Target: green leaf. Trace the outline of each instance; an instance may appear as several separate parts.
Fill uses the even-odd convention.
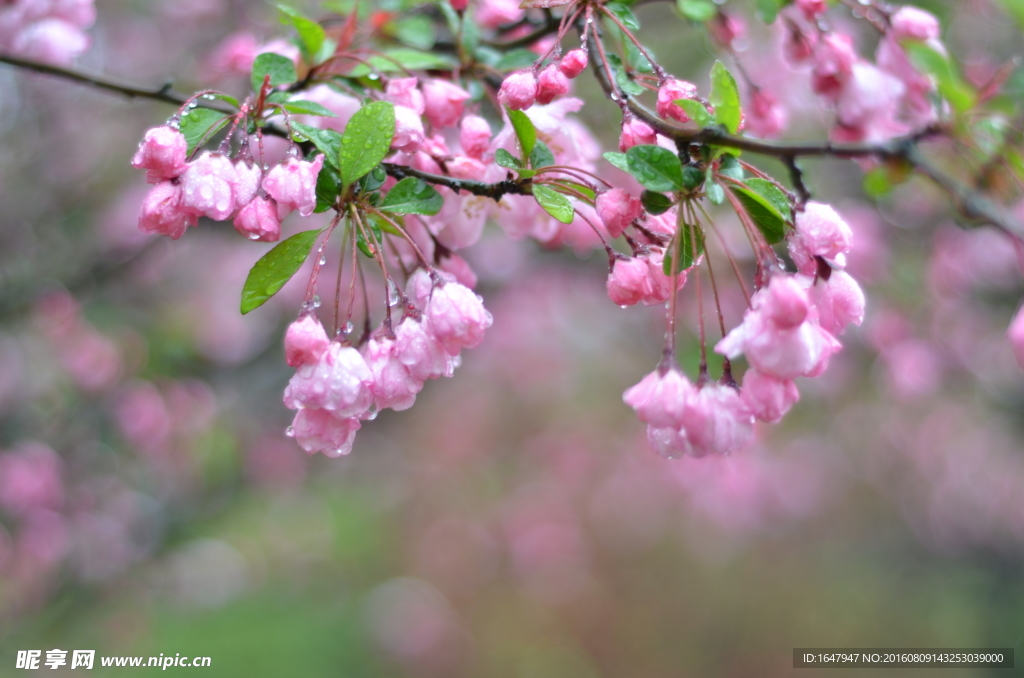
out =
[[[297,80],[297,74],[292,60],[278,54],[268,52],[258,55],[254,61],[251,79],[253,91],[258,93],[263,85],[264,76],[269,75],[271,87],[292,83]]]
[[[318,54],[326,37],[326,33],[320,24],[291,7],[280,4],[277,5],[282,23],[292,25],[296,30],[299,36],[301,50],[307,62],[311,62]]]
[[[711,178],[710,172],[705,181],[705,194],[713,205],[721,205],[725,199],[725,194],[723,188],[715,181]]]
[[[211,92],[206,95],[206,98],[223,100],[237,109],[240,105],[239,100],[230,95],[219,92]]]
[[[668,211],[673,206],[673,201],[668,197],[661,193],[646,190],[641,193],[641,202],[645,210],[652,215],[659,215]]]
[[[787,221],[791,218],[791,207],[789,198],[783,190],[770,181],[760,178],[750,178],[745,181],[746,187],[759,195],[763,198]]]
[[[574,210],[570,201],[567,197],[542,184],[535,184],[533,187],[533,195],[539,205],[549,214],[557,220],[563,223],[567,224],[572,222],[574,218]]]
[[[602,157],[614,166],[623,171],[629,173],[628,161],[626,153],[612,152],[605,152]]]
[[[902,44],[914,66],[923,72],[936,78],[939,92],[958,112],[962,113],[973,107],[976,101],[976,94],[973,88],[963,80],[955,66],[948,57],[936,51],[926,44],[921,42],[909,40]]]
[[[328,211],[334,207],[341,192],[341,179],[340,174],[335,166],[329,163],[325,162],[317,177],[316,192],[317,203],[314,212],[321,213]]]
[[[510,120],[518,139],[521,152],[521,158],[525,160],[529,158],[532,152],[536,142],[536,130],[532,122],[528,116],[521,111],[507,109]]]
[[[401,214],[417,214],[431,216],[437,214],[443,206],[443,198],[437,191],[420,179],[410,177],[401,180],[389,190],[380,206],[381,209]]]
[[[1009,14],[1014,17],[1019,26],[1024,26],[1024,0],[1000,0],[1000,2]]]
[[[281,242],[259,259],[250,271],[244,285],[241,300],[241,314],[246,314],[262,305],[281,289],[301,267],[308,257],[322,230],[309,230],[294,235]]]
[[[705,179],[705,174],[695,167],[691,166],[685,166],[683,169],[683,180],[682,182],[684,190],[689,191],[693,191],[700,187]]]
[[[762,233],[769,244],[774,244],[784,240],[786,223],[784,217],[770,201],[755,191],[734,187],[733,191],[753,222]]]
[[[744,171],[737,158],[733,155],[729,153],[724,153],[721,159],[718,172],[722,175],[733,179],[740,180],[744,179]]]
[[[739,91],[734,78],[725,66],[720,61],[716,61],[711,72],[711,91],[709,100],[715,110],[715,120],[721,124],[731,133],[735,134],[738,130],[742,118]]]
[[[638,96],[644,93],[646,90],[634,81],[624,69],[616,70],[615,76],[617,85],[627,94],[631,96]]]
[[[327,117],[337,117],[335,113],[318,103],[304,100],[295,100],[283,104],[283,106],[288,112],[296,114],[306,114]]]
[[[325,155],[326,164],[336,168],[341,144],[341,135],[333,130],[322,130],[318,128],[292,121],[291,125],[294,139],[300,142],[308,139],[319,150]]]
[[[537,54],[527,49],[517,49],[506,53],[499,58],[493,65],[494,68],[504,72],[532,67],[537,59]]]
[[[227,124],[231,117],[222,112],[206,108],[186,109],[179,122],[179,130],[185,138],[188,146],[186,155],[191,155],[197,147]]]
[[[357,246],[364,255],[370,258],[373,258],[378,245],[383,240],[382,235],[382,231],[378,220],[362,219],[364,228],[360,230],[357,226],[355,233]],[[368,243],[366,231],[368,229],[371,240]]]
[[[677,235],[673,242],[674,247],[667,251],[663,260],[663,272],[670,277],[672,273],[673,254],[677,252],[679,256],[679,267],[677,271],[685,271],[694,265],[704,251],[705,243],[703,231],[699,226],[684,223],[680,212],[680,216],[678,220]]]
[[[363,77],[370,74],[374,70],[384,73],[400,71],[404,69],[413,70],[451,70],[458,66],[458,62],[450,56],[440,53],[422,51],[410,48],[394,48],[372,56],[367,59],[368,64],[358,64],[347,73],[348,77],[354,78]]]
[[[537,140],[536,144],[529,158],[531,168],[536,169],[551,166],[555,164],[555,159],[553,154],[547,145],[542,140]]]
[[[628,171],[644,188],[657,192],[674,192],[682,189],[682,165],[676,154],[666,149],[653,145],[639,145],[631,148],[626,152]]]
[[[780,8],[780,4],[779,0],[757,0],[757,11],[761,14],[763,21],[767,24],[772,24],[775,20],[778,14]]]
[[[517,170],[522,168],[522,164],[520,160],[504,149],[499,148],[495,153],[495,161],[499,166]]]
[[[592,201],[596,198],[596,192],[591,188],[582,184],[568,180],[562,179],[556,179],[551,181],[551,184],[575,191],[581,194]]]
[[[631,10],[623,4],[616,2],[606,3],[605,8],[615,16],[627,29],[634,30],[639,30],[641,26],[638,20]]]
[[[341,139],[338,164],[343,181],[343,190],[377,166],[388,153],[395,130],[395,117],[393,103],[382,101],[377,101],[364,106],[355,113],[347,124]]]
[[[704,22],[713,19],[719,10],[711,0],[678,0],[677,4],[680,12],[688,19],[698,22]]]
[[[693,99],[678,99],[673,102],[683,109],[687,116],[700,127],[705,127],[713,123],[714,119],[701,102]]]
[[[880,166],[873,169],[864,176],[862,186],[864,191],[869,197],[877,199],[886,195],[892,191],[894,187],[889,178],[889,173],[884,166]]]
[[[359,182],[361,192],[366,193],[375,191],[383,185],[387,179],[387,175],[383,167],[379,165],[362,177]]]
[[[427,15],[413,15],[395,21],[393,25],[393,34],[399,41],[416,49],[427,51],[433,48],[437,38],[434,23]]]

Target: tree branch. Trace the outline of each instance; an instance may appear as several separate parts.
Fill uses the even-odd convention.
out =
[[[463,190],[475,195],[487,197],[499,202],[505,195],[532,195],[531,184],[528,180],[521,182],[510,179],[495,183],[487,183],[476,181],[457,179],[451,177],[423,172],[411,167],[390,163],[381,163],[387,174],[399,180],[409,177],[417,178],[431,184],[445,186],[457,191]]]

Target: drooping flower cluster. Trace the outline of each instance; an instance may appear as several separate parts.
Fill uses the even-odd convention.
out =
[[[85,31],[95,22],[96,12],[93,0],[14,0],[0,4],[0,51],[5,51],[27,58],[58,65],[68,65],[89,48],[92,39]]]
[[[407,290],[411,295],[403,318],[394,329],[385,323],[360,350],[338,339],[330,341],[322,325],[311,312],[306,312],[288,328],[285,339],[286,361],[297,370],[284,393],[284,405],[297,411],[289,433],[309,454],[319,451],[333,457],[350,453],[361,420],[374,419],[382,409],[405,410],[412,406],[426,380],[451,376],[460,362],[461,349],[478,347],[493,319],[478,295],[460,283],[437,274],[437,282],[423,269],[418,269],[407,281]]]
[[[316,205],[316,180],[323,163],[322,154],[310,163],[292,156],[266,173],[245,148],[234,162],[222,152],[206,152],[190,162],[186,162],[187,143],[183,134],[171,124],[148,130],[132,162],[133,167],[147,170],[147,181],[155,185],[143,202],[139,218],[139,230],[170,236],[173,240],[180,238],[189,225],[196,226],[201,215],[220,222],[234,216],[234,225],[237,231],[252,240],[271,242],[279,240],[281,220],[293,210],[309,217]]]

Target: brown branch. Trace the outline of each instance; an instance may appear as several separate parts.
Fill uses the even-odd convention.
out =
[[[457,179],[447,176],[433,174],[421,171],[407,166],[389,163],[381,163],[387,174],[399,180],[409,177],[417,178],[431,184],[445,186],[457,191],[463,190],[475,195],[487,197],[499,202],[505,195],[532,195],[530,181],[518,181],[510,179],[495,183],[488,183],[476,181]]]

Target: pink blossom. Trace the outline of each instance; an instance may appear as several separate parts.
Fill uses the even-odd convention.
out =
[[[456,253],[451,253],[439,262],[438,267],[442,270],[452,275],[456,281],[473,290],[477,284],[477,276],[467,261]]]
[[[389,80],[385,90],[386,99],[397,106],[404,106],[416,112],[417,115],[423,115],[425,110],[425,103],[424,94],[418,89],[418,78],[414,77],[407,78],[397,78]]]
[[[370,340],[364,349],[364,357],[373,377],[371,388],[377,409],[391,408],[396,411],[401,411],[409,408],[414,404],[416,395],[423,388],[423,381],[415,379],[399,357],[396,340],[386,337],[375,337]]]
[[[779,275],[772,278],[769,285],[756,296],[755,307],[769,320],[777,327],[781,329],[791,329],[800,325],[807,319],[810,311],[810,301],[807,292],[794,277],[790,276]]]
[[[50,9],[51,15],[64,20],[81,28],[88,28],[95,22],[96,16],[96,9],[94,4],[94,0],[53,0]]]
[[[173,424],[164,397],[152,382],[140,382],[133,385],[119,398],[114,411],[115,417],[122,434],[128,442],[141,451],[151,453],[161,451],[170,439]]]
[[[278,203],[278,216],[282,218],[293,210],[297,210],[301,216],[306,217],[313,213],[316,205],[316,186],[317,178],[324,161],[323,155],[318,155],[313,162],[301,161],[295,158],[289,158],[269,172],[263,182],[264,191]]]
[[[485,331],[493,322],[491,314],[484,308],[481,298],[468,288],[456,282],[447,282],[435,288],[426,309],[426,313],[430,329],[451,356],[457,356],[462,348],[476,348],[483,340]]]
[[[486,172],[486,167],[479,159],[466,156],[457,155],[448,160],[446,164],[449,173],[452,177],[460,179],[479,180],[483,180]]]
[[[148,233],[154,233],[168,236],[176,240],[183,235],[189,224],[191,218],[181,209],[182,188],[170,181],[165,181],[158,184],[151,189],[142,203],[138,223],[139,230]]]
[[[454,364],[444,347],[437,339],[429,328],[423,322],[407,317],[396,328],[396,343],[395,354],[399,361],[408,369],[411,376],[420,381],[442,377],[451,377],[454,371]]]
[[[642,212],[642,206],[640,200],[631,196],[626,190],[614,188],[598,195],[595,204],[597,212],[612,238],[618,238],[623,232],[634,220],[639,218]]]
[[[421,118],[415,111],[402,105],[394,105],[395,121],[396,128],[391,145],[391,150],[400,150],[410,154],[417,152],[425,137],[425,133]]]
[[[909,132],[909,127],[896,119],[900,102],[906,91],[905,85],[896,77],[864,61],[859,61],[854,65],[851,77],[842,89],[836,103],[838,123],[849,130],[856,130],[855,134],[848,133],[842,140],[878,142]]]
[[[311,115],[298,115],[294,118],[299,122],[321,129],[333,130],[342,133],[353,115],[361,108],[362,104],[357,98],[342,93],[327,84],[320,84],[303,91],[296,98],[320,104],[335,114],[335,117],[330,117]]]
[[[820,15],[824,14],[827,8],[825,0],[795,0],[795,4],[804,14],[808,21],[815,21]]]
[[[70,65],[74,60],[88,49],[91,43],[91,38],[78,27],[60,18],[50,17],[30,24],[15,34],[10,46],[11,51],[24,57],[56,65]]]
[[[795,22],[787,22],[782,47],[784,57],[790,64],[797,66],[811,59],[818,42],[818,32],[804,30]]]
[[[849,324],[861,325],[865,311],[865,296],[859,285],[849,274],[841,270],[832,270],[827,281],[819,278],[810,287],[811,298],[817,311],[820,327],[835,336],[841,335]]]
[[[356,432],[361,426],[359,419],[354,417],[343,417],[324,409],[303,408],[298,410],[288,434],[296,439],[297,444],[308,453],[323,452],[326,456],[334,458],[349,454],[352,449]]]
[[[208,68],[219,73],[230,74],[247,74],[251,69],[256,56],[259,45],[257,38],[251,33],[247,31],[241,31],[230,35],[222,41],[208,59]]]
[[[532,71],[520,71],[507,76],[499,89],[498,98],[501,104],[515,110],[521,110],[529,108],[533,105],[537,96],[538,88],[537,79]]]
[[[907,39],[922,41],[936,40],[940,37],[941,29],[939,21],[933,14],[914,6],[902,6],[890,18],[891,33],[897,41]]]
[[[790,253],[799,270],[808,275],[814,275],[817,271],[817,265],[812,257],[819,256],[841,269],[845,264],[845,254],[850,250],[852,243],[852,232],[849,226],[831,206],[821,203],[811,201],[806,203],[804,211],[796,213],[795,232],[791,235],[789,243]]]
[[[182,211],[194,217],[205,216],[218,221],[226,220],[235,209],[235,196],[239,181],[238,175],[229,159],[220,153],[207,152],[189,164],[181,180],[182,194],[181,205]]]
[[[540,72],[537,81],[538,85],[536,98],[536,102],[542,105],[548,104],[558,96],[565,94],[569,91],[569,83],[567,78],[556,65],[551,64]]]
[[[284,391],[284,403],[289,409],[318,408],[328,410],[341,418],[360,416],[367,412],[373,401],[373,396],[370,389],[373,377],[362,355],[354,348],[334,341],[316,364],[305,364],[300,366]]]
[[[452,8],[459,12],[465,11],[468,6],[468,0],[449,0]]]
[[[646,298],[642,300],[646,306],[666,302],[672,294],[671,277],[664,273],[664,251],[659,248],[652,248],[646,259],[648,270],[649,289]],[[687,274],[685,270],[676,272],[676,290],[682,289],[687,280]]]
[[[741,395],[743,401],[757,419],[769,423],[777,423],[799,399],[799,391],[794,381],[790,380],[783,380],[760,372],[751,368],[744,374]]]
[[[277,206],[272,199],[261,197],[256,197],[238,211],[233,222],[236,231],[253,241],[270,242],[276,242],[280,237],[280,223]]]
[[[643,121],[630,117],[628,119],[624,118],[622,123],[619,144],[620,151],[624,152],[630,148],[637,145],[654,145],[657,141],[657,137],[655,131]]]
[[[658,369],[645,376],[639,383],[624,392],[623,401],[635,410],[640,421],[656,428],[681,426],[685,409],[690,401],[696,394],[696,390],[683,373],[673,366],[665,371]]]
[[[713,39],[727,49],[734,49],[734,42],[745,37],[747,30],[746,25],[742,18],[734,14],[719,11],[711,21],[705,23],[706,28]]]
[[[691,83],[673,78],[669,78],[660,88],[658,92],[656,109],[659,116],[685,123],[690,120],[681,107],[675,104],[676,99],[693,99],[697,97],[697,87]]]
[[[753,435],[753,415],[733,387],[717,384],[707,384],[691,393],[683,409],[681,426],[648,427],[648,441],[659,454],[668,458],[687,456],[701,457],[710,454],[726,454],[740,449],[750,442]]]
[[[13,451],[0,454],[0,506],[12,514],[21,514],[42,509],[56,510],[60,508],[64,498],[63,484],[60,477],[62,464],[60,456],[45,444],[34,442],[25,442]]]
[[[624,259],[616,259],[607,279],[607,290],[609,298],[616,304],[622,306],[634,305],[642,300],[646,296],[649,289],[649,271],[646,261],[642,259],[629,257]]]
[[[577,48],[570,51],[562,58],[558,65],[561,71],[567,78],[572,79],[576,78],[586,69],[588,62],[587,52],[582,49]]]
[[[466,115],[460,123],[460,144],[465,154],[474,158],[481,159],[488,149],[492,133],[490,126],[484,118],[474,115]]]
[[[424,114],[432,125],[436,128],[455,126],[462,115],[465,101],[470,98],[470,94],[454,83],[439,79],[432,79],[425,82],[422,86],[425,105]]]
[[[186,161],[187,142],[180,131],[166,125],[148,130],[135,155],[132,160],[132,166],[138,169],[147,169],[147,182],[154,184],[180,176],[186,171]]]
[[[1015,316],[1008,330],[1008,336],[1011,346],[1019,364],[1024,368],[1024,306],[1022,306]]]
[[[825,34],[814,50],[814,68],[812,72],[812,86],[815,92],[834,100],[838,98],[843,89],[843,85],[852,74],[854,65],[858,60],[852,40],[849,36],[834,31]]]
[[[238,182],[236,188],[236,207],[241,208],[248,204],[257,196],[262,178],[262,170],[259,165],[248,160],[239,160],[234,163],[235,170],[238,177]]]
[[[778,137],[786,128],[787,120],[786,110],[772,94],[762,89],[758,88],[752,91],[750,105],[746,112],[747,129],[756,136],[766,139]]]
[[[298,368],[304,365],[312,365],[318,363],[331,344],[323,326],[314,313],[305,313],[289,325],[285,335],[284,344],[286,361],[289,366]]]
[[[492,29],[519,21],[524,16],[524,11],[519,8],[520,0],[481,0],[474,15],[477,22],[486,27]]]

